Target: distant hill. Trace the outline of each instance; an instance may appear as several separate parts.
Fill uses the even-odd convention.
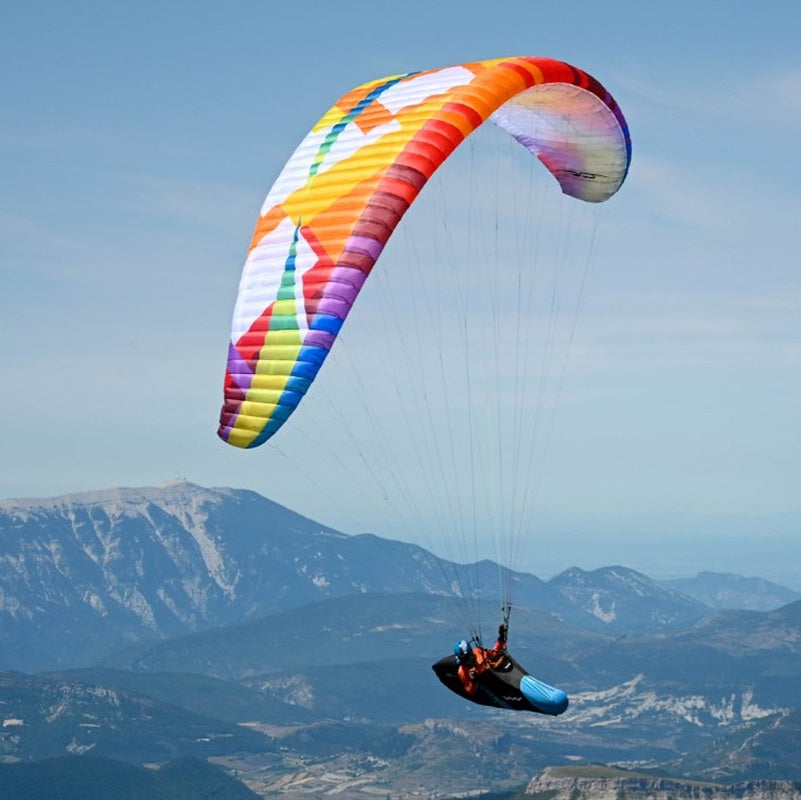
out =
[[[572,603],[581,607],[589,614],[608,625],[612,629],[620,629],[622,622],[627,631],[679,627],[702,616],[709,610],[704,604],[672,589],[664,587],[640,573],[622,566],[612,566],[589,571],[573,568],[566,570],[549,581],[547,586],[557,591]]]
[[[701,779],[730,782],[740,780],[770,780],[780,771],[783,778],[794,781],[801,787],[801,762],[797,756],[801,751],[801,709],[762,719],[758,718],[703,749],[691,751],[679,758],[667,762],[664,767],[674,773],[691,775]]]
[[[466,636],[457,599],[425,594],[357,594],[316,603],[237,625],[228,626],[127,649],[108,658],[105,667],[153,672],[194,672],[222,679],[238,679],[281,670],[307,668],[323,670],[342,665],[369,662],[380,664],[389,660],[422,656],[433,661],[451,652],[454,642]],[[571,627],[550,615],[519,608],[515,613],[510,645],[521,644],[552,657],[582,644],[586,647],[609,638],[597,632]]]
[[[104,682],[84,682],[72,677],[49,677],[0,672],[0,753],[4,758],[39,759],[69,754],[88,754],[138,763],[162,762],[182,756],[205,758],[238,750],[268,750],[271,745],[267,738],[255,732],[215,718],[211,707],[206,713],[192,712],[153,697],[123,690]]]
[[[793,590],[761,578],[705,571],[698,573],[695,577],[664,580],[662,583],[670,588],[681,592],[714,609],[739,609],[763,611],[770,611],[797,600],[801,599],[801,594]]]
[[[243,682],[213,678],[202,674],[183,672],[136,672],[124,670],[97,668],[86,668],[43,674],[36,676],[52,680],[106,688],[124,694],[150,698],[159,704],[185,710],[203,718],[212,717],[216,720],[234,724],[253,719],[265,720],[278,725],[285,724],[312,723],[319,719],[319,713],[308,711],[303,705],[289,703],[287,695],[262,690],[258,685],[254,688]]]
[[[0,668],[32,671],[90,665],[122,647],[231,624],[328,599],[364,593],[426,593],[452,597],[467,570],[473,579],[462,584],[485,587],[485,607],[496,608],[498,566],[488,561],[465,567],[441,560],[422,548],[365,534],[350,537],[293,512],[253,492],[228,489],[208,489],[182,482],[154,488],[116,489],[45,499],[0,501]],[[679,627],[705,614],[704,605],[628,569],[617,567],[588,572],[572,569],[546,583],[531,574],[514,573],[515,604],[551,614],[568,624],[603,631],[664,630]]]
[[[728,752],[749,753],[732,777],[748,779],[769,764],[774,778],[797,774],[797,758],[791,724],[801,698],[801,602],[772,612],[716,612],[680,631],[622,636],[569,626],[552,616],[523,609],[515,611],[510,642],[514,654],[536,676],[569,690],[571,706],[558,718],[479,708],[444,690],[429,669],[460,633],[455,598],[426,594],[398,595],[360,594],[326,600],[247,623],[192,634],[136,648],[109,660],[117,667],[36,676],[8,675],[8,691],[0,696],[1,751],[20,759],[74,751],[134,760],[163,761],[183,753],[211,757],[245,777],[260,792],[343,790],[352,783],[396,794],[422,786],[445,795],[483,787],[510,789],[523,784],[537,768],[578,760],[661,765],[671,773],[717,779]],[[677,763],[677,754],[697,755],[697,760]]]
[[[64,756],[31,763],[0,764],[0,797],[22,800],[41,800],[46,797],[61,800],[123,800],[185,800],[190,797],[194,800],[253,800],[258,797],[244,785],[218,768],[197,759],[184,758],[154,769],[91,756]]]
[[[560,685],[571,693],[571,707],[559,724],[577,726],[575,731],[588,740],[604,727],[624,718],[630,726],[697,743],[699,734],[711,735],[745,720],[778,713],[801,702],[801,673],[796,669],[801,652],[801,602],[773,612],[717,612],[670,635],[650,633],[620,637],[565,625],[551,616],[519,609],[511,632],[510,647],[520,662],[541,679]],[[428,595],[356,595],[315,604],[248,623],[195,634],[121,653],[108,661],[108,666],[142,672],[197,672],[225,680],[236,680],[313,713],[387,721],[414,721],[425,715],[456,714],[465,704],[455,696],[443,695],[429,668],[460,636],[456,600]],[[403,686],[404,698],[397,697],[397,686]]]

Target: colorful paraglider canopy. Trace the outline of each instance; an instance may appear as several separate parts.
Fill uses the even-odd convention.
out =
[[[587,202],[603,202],[615,193],[625,179],[631,157],[627,123],[614,100],[599,82],[578,68],[547,58],[513,57],[465,64],[373,80],[343,95],[309,132],[281,171],[263,204],[245,263],[234,311],[218,436],[228,443],[243,448],[257,447],[275,433],[296,408],[320,369],[364,282],[398,223],[433,173],[467,136],[489,119],[510,134],[545,165],[566,194]]]

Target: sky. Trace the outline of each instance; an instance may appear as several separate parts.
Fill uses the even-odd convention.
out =
[[[630,125],[634,155],[628,180],[595,220],[578,219],[591,259],[568,351],[553,380],[558,389],[536,467],[536,497],[525,510],[535,515],[517,564],[544,576],[566,567],[623,563],[667,577],[707,569],[764,575],[801,589],[801,423],[801,257],[798,245],[801,113],[801,6],[794,2],[512,2],[296,3],[260,2],[33,2],[3,2],[0,152],[0,293],[3,443],[0,452],[0,497],[48,496],[115,486],[155,485],[179,477],[201,485],[249,488],[331,526],[416,541],[447,555],[448,504],[434,508],[447,493],[436,479],[406,518],[402,480],[423,480],[399,416],[395,356],[381,303],[416,247],[427,247],[427,217],[440,215],[435,203],[395,234],[387,270],[343,332],[342,346],[279,441],[248,453],[226,446],[215,437],[231,314],[244,257],[263,196],[297,143],[337,97],[369,78],[505,55],[545,55],[573,63],[600,79],[617,99]],[[461,171],[453,171],[431,200],[463,204]],[[493,143],[468,151],[478,171],[495,172]],[[348,416],[349,436],[339,441],[325,434],[333,414]]]

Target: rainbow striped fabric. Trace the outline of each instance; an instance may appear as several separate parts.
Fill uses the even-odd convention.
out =
[[[243,270],[234,313],[218,435],[230,444],[246,448],[258,446],[275,433],[298,405],[322,365],[363,284],[397,224],[432,174],[465,138],[489,118],[540,159],[567,194],[587,202],[602,202],[615,193],[625,179],[632,153],[626,121],[614,100],[597,80],[569,64],[545,58],[513,57],[465,64],[384,78],[361,85],[344,95],[309,132],[281,171],[263,204]]]

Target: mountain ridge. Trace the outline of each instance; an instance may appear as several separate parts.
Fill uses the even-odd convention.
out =
[[[226,488],[209,489],[176,480],[163,487],[109,489],[50,498],[0,501],[0,618],[5,646],[0,656],[0,668],[43,669],[91,664],[123,646],[233,623],[328,598],[366,592],[425,592],[447,596],[459,595],[459,586],[497,587],[498,566],[488,561],[463,566],[441,559],[417,545],[384,539],[372,534],[347,535],[294,512],[252,491]],[[702,617],[708,607],[623,567],[614,569],[626,578],[616,586],[618,607],[613,613],[603,604],[609,593],[610,573],[606,568],[589,573],[577,570],[547,582],[525,572],[510,573],[517,604],[547,611],[568,623],[598,630],[665,629]],[[595,591],[569,591],[570,583],[595,584]],[[498,602],[488,589],[482,599]],[[638,596],[624,601],[625,590]]]
[[[783,606],[801,598],[801,593],[762,578],[741,576],[736,574],[701,571],[693,577],[662,580],[663,584],[690,596],[712,608],[723,609],[737,609],[767,611]]]
[[[616,800],[623,797],[633,800],[675,800],[679,798],[692,798],[696,800],[801,800],[801,790],[789,781],[756,780],[731,784],[704,782],[595,765],[550,767],[534,777],[525,789],[524,796],[533,800]]]

